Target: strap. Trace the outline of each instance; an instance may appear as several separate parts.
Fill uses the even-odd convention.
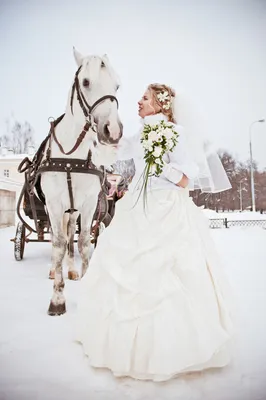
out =
[[[31,207],[34,220],[35,226],[35,227],[37,234],[39,233],[39,229],[37,215],[36,209],[34,201],[34,192],[32,191],[28,191],[29,194],[29,198]]]
[[[25,157],[21,162],[18,167],[18,169],[17,169],[19,173],[23,173],[25,172],[31,167],[32,163],[29,159],[28,157]]]
[[[102,102],[107,99],[110,99],[112,101],[116,101],[117,105],[117,107],[119,106],[118,101],[116,97],[112,95],[106,95],[104,96],[103,96],[96,101],[95,102],[90,108],[90,113],[92,112],[95,107],[96,109],[96,106]]]
[[[82,131],[77,139],[75,144],[72,149],[68,152],[65,152],[65,151],[60,143],[57,138],[56,135],[54,127],[54,123],[52,120],[51,125],[51,134],[53,137],[61,152],[65,155],[69,155],[76,151],[78,147],[79,147],[90,128],[91,127],[91,123],[88,121],[86,121]]]
[[[87,160],[78,159],[56,158],[52,158],[48,160],[44,160],[38,169],[36,176],[37,176],[44,172],[66,172],[69,167],[72,173],[83,173],[97,175],[100,179],[102,185],[105,178],[105,174],[103,170],[98,169],[91,163],[87,166]]]
[[[67,168],[67,181],[69,194],[70,204],[70,214],[73,214],[74,210],[75,212],[74,205],[74,200],[73,195],[72,182],[71,177],[70,168]]]

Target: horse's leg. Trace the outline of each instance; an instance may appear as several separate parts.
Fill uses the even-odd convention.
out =
[[[69,213],[64,213],[63,218],[63,231],[66,238],[67,236],[69,220]],[[52,281],[55,277],[55,266],[52,262],[52,265],[49,272],[49,279],[52,279]],[[53,235],[51,231],[51,241],[53,244]]]
[[[53,280],[55,277],[55,270],[53,262],[53,256],[51,258],[51,265],[49,273],[49,279]],[[50,239],[52,244],[53,242],[53,233],[51,228]],[[52,229],[52,224],[51,227]],[[53,254],[53,250],[52,253]]]
[[[68,278],[71,280],[77,280],[79,279],[79,275],[75,267],[74,262],[74,237],[76,230],[76,223],[78,215],[78,213],[72,213],[74,214],[70,214],[68,224],[67,235],[68,233],[68,250],[66,256],[66,261],[68,269]]]
[[[79,236],[78,241],[78,249],[81,257],[82,263],[82,269],[81,276],[83,277],[88,267],[90,251],[90,244],[91,246],[90,237],[90,232],[92,220],[94,214],[94,210],[92,211],[85,211],[87,212],[82,211],[81,214],[81,227]]]
[[[63,267],[62,265],[66,250],[67,246],[67,238],[63,229],[62,222],[63,216],[63,212],[56,212],[53,205],[52,207],[48,207],[49,214],[51,222],[53,234],[52,237],[52,268],[55,272],[53,290],[53,294],[48,311],[48,315],[60,315],[66,312],[65,299],[63,291],[64,290]]]
[[[53,266],[53,262],[49,272],[49,279],[53,280],[55,277],[55,270]],[[52,242],[52,238],[51,236],[51,240]]]

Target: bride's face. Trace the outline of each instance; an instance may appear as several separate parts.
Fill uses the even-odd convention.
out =
[[[146,90],[140,101],[138,102],[139,108],[138,113],[141,118],[143,118],[146,116],[158,113],[160,110],[157,104],[154,104],[154,103],[151,92],[150,90]]]

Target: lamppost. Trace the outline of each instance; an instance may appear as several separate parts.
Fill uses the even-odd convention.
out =
[[[250,163],[251,181],[251,187],[252,205],[252,211],[256,211],[255,201],[255,197],[254,178],[254,170],[253,165],[252,146],[252,126],[256,123],[261,123],[265,122],[265,119],[259,119],[261,120],[257,120],[251,123],[249,130],[249,140],[250,158]]]
[[[243,209],[243,198],[242,191],[245,191],[246,193],[247,189],[242,185],[247,179],[248,178],[243,178],[245,179],[240,180],[239,185],[239,190],[238,188],[240,203],[240,210],[242,213]]]

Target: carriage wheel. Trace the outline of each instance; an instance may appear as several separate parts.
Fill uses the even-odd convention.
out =
[[[25,243],[25,236],[26,232],[24,224],[21,222],[19,222],[17,226],[16,235],[14,241],[14,255],[16,260],[19,261],[23,259]]]

